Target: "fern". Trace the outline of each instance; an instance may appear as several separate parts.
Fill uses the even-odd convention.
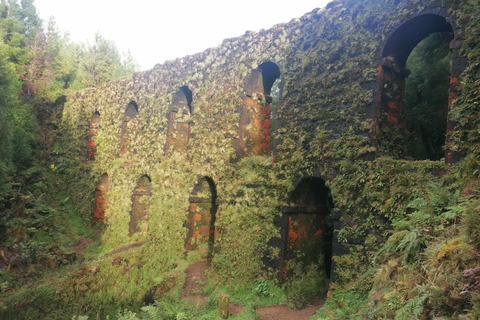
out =
[[[457,206],[451,206],[446,209],[448,210],[444,212],[439,216],[442,218],[449,221],[456,223],[457,218],[465,213],[465,209],[461,207]]]
[[[398,245],[395,251],[403,251],[403,263],[407,263],[415,256],[422,251],[426,244],[426,239],[422,236],[418,230],[413,230],[404,236]]]
[[[403,308],[397,311],[396,314],[395,318],[397,319],[404,320],[421,319],[422,314],[423,312],[425,301],[426,301],[428,296],[427,294],[423,294],[423,295],[418,296],[408,300]]]

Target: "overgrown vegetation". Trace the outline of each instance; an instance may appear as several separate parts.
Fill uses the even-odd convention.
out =
[[[78,319],[217,319],[217,296],[227,294],[232,302],[245,307],[235,319],[255,319],[257,306],[284,303],[299,308],[327,290],[322,266],[296,266],[294,276],[281,285],[278,280],[283,226],[278,222],[284,207],[292,206],[290,195],[301,177],[316,177],[326,181],[334,201],[332,216],[335,226],[334,277],[328,289],[326,304],[312,319],[477,319],[480,315],[480,255],[480,151],[478,106],[480,101],[480,21],[480,1],[442,1],[346,0],[332,2],[327,10],[310,12],[303,18],[268,30],[225,41],[220,47],[158,66],[154,69],[103,85],[131,68],[121,64],[114,45],[98,34],[92,46],[75,45],[57,31],[53,21],[43,30],[30,2],[2,2],[0,25],[7,36],[0,44],[0,77],[5,83],[0,89],[0,158],[2,214],[2,257],[0,261],[0,315],[7,318]],[[371,137],[394,142],[396,137],[377,135],[374,105],[379,86],[376,80],[377,52],[388,34],[383,33],[427,7],[447,7],[465,36],[461,52],[469,62],[458,83],[453,84],[457,96],[447,115],[456,124],[448,146],[463,156],[459,163],[447,165],[441,161],[398,160],[396,153],[378,149]],[[250,72],[266,61],[274,61],[282,66],[282,98],[276,117],[278,145],[273,162],[271,156],[250,156],[236,160],[231,138],[236,137],[239,117],[235,112],[243,100],[244,81]],[[197,293],[209,296],[205,305],[193,305],[181,299],[188,265],[201,259],[203,248],[185,254],[185,222],[193,187],[205,176],[213,181],[218,198],[213,255],[207,281]],[[187,152],[162,153],[173,94],[186,84],[193,91],[193,116],[189,116],[191,135]],[[446,92],[436,85],[437,64],[448,65],[444,48],[424,57],[443,35],[429,38],[411,68],[425,72],[414,77],[417,93],[429,90],[434,101]],[[149,210],[137,233],[129,236],[128,227],[132,208],[131,195],[140,176],[149,175],[153,192],[146,204]],[[90,225],[96,182],[106,172],[111,180],[107,196],[106,225]],[[135,152],[119,158],[119,144],[125,108],[133,99],[139,108],[129,144]],[[95,161],[86,161],[86,136],[91,117],[97,110],[101,116]],[[427,108],[412,108],[407,117],[425,120],[423,134],[429,136],[437,120],[426,115],[437,112],[429,100]],[[76,252],[71,247],[83,237],[94,243]],[[62,111],[62,95],[67,95],[67,104]],[[98,87],[73,92],[86,86]]]
[[[61,115],[65,95],[73,88],[80,89],[89,86],[98,86],[117,77],[133,73],[135,64],[132,60],[122,60],[114,44],[97,34],[94,45],[74,44],[58,30],[53,19],[44,24],[37,16],[33,0],[11,0],[0,2],[0,83],[0,254],[0,290],[6,294],[17,290],[22,298],[47,303],[55,291],[50,285],[39,286],[33,296],[24,295],[23,286],[75,262],[79,258],[71,248],[80,238],[87,237],[95,239],[94,230],[86,225],[68,195],[60,191],[64,188],[58,178],[59,169],[52,164],[58,155],[58,149],[55,145],[58,134],[58,120]],[[94,64],[107,65],[93,70],[87,67],[91,55],[99,51],[105,52],[104,56],[96,56]],[[86,81],[84,76],[93,74],[105,76]],[[0,304],[2,309],[7,307],[2,297]]]
[[[450,85],[450,73],[452,56],[450,52],[449,44],[452,40],[452,35],[449,31],[445,33],[434,33],[421,42],[410,54],[407,64],[410,74],[406,80],[406,97],[405,101],[406,115],[406,128],[408,135],[406,142],[406,156],[418,160],[428,159],[433,160],[438,160],[444,157],[444,147],[447,130],[448,96]]]

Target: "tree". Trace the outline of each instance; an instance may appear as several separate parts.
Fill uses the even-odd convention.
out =
[[[130,53],[128,53],[123,61],[115,44],[111,41],[103,37],[104,36],[99,31],[95,35],[94,43],[92,45],[88,45],[86,50],[80,55],[80,67],[77,76],[71,88],[78,89],[89,87],[98,87],[116,78],[130,74],[134,72],[137,66]]]
[[[412,52],[407,62],[407,67],[411,72],[406,81],[406,128],[409,134],[407,149],[407,155],[416,159],[423,159],[440,160],[444,155],[443,148],[445,141],[448,107],[448,95],[450,83],[450,69],[451,55],[449,49],[449,43],[451,39],[451,34],[448,32],[432,34],[420,43]]]

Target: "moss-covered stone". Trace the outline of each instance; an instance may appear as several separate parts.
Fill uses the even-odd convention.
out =
[[[429,190],[439,188],[452,195],[463,185],[479,177],[479,79],[480,61],[478,40],[480,1],[435,0],[369,1],[344,0],[331,2],[326,9],[316,9],[300,18],[259,32],[250,32],[239,38],[226,39],[221,45],[198,54],[174,60],[95,89],[82,90],[68,96],[62,119],[62,151],[68,165],[65,176],[65,183],[86,220],[93,216],[95,184],[104,173],[108,174],[109,183],[102,240],[106,251],[138,242],[146,244],[131,254],[121,254],[128,262],[119,265],[110,263],[111,258],[101,258],[99,273],[87,275],[94,286],[67,291],[102,309],[113,299],[120,305],[138,305],[146,292],[170,277],[180,278],[187,264],[184,255],[189,199],[198,181],[207,176],[214,184],[218,199],[215,226],[216,230],[212,266],[218,282],[245,284],[261,277],[274,279],[279,271],[265,266],[263,258],[279,259],[281,247],[272,245],[272,239],[282,238],[282,228],[275,223],[282,214],[281,207],[288,205],[296,182],[305,177],[318,177],[325,181],[332,194],[335,210],[334,260],[337,266],[332,287],[336,289],[383,290],[383,286],[373,280],[372,262],[376,252],[391,234],[392,223],[410,217],[412,200],[429,197]],[[377,73],[382,45],[394,28],[419,12],[438,7],[446,9],[460,30],[464,41],[460,53],[470,60],[455,86],[456,98],[450,106],[449,118],[456,123],[447,147],[460,153],[463,161],[447,166],[444,162],[396,160],[396,151],[378,150],[378,139],[396,141],[392,131],[379,133],[379,84]],[[234,142],[239,134],[239,108],[244,102],[244,84],[251,71],[267,60],[279,65],[281,76],[281,93],[273,157],[251,155],[237,160]],[[174,95],[183,85],[193,92],[193,113],[185,117],[190,129],[187,151],[163,152],[167,137],[168,116]],[[152,194],[148,201],[148,212],[137,233],[128,235],[132,196],[138,179],[144,175],[150,177]],[[135,134],[130,136],[129,147],[132,151],[119,158],[122,125],[125,109],[132,100],[139,106]],[[91,119],[95,112],[100,112],[95,160],[87,162],[87,137]],[[398,262],[385,260],[376,278],[398,267]],[[445,256],[457,248],[449,241],[438,250]],[[134,290],[124,283],[118,285],[117,279],[126,277],[137,284]],[[141,267],[132,265],[134,258],[146,262]],[[395,316],[395,311],[384,311],[386,317]],[[384,299],[398,299],[396,292]]]

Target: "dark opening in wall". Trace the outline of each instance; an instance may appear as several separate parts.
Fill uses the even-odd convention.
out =
[[[235,143],[235,147],[238,158],[250,155],[267,155],[271,153],[272,130],[272,101],[276,102],[275,107],[278,107],[278,99],[275,101],[271,94],[274,87],[273,93],[279,98],[279,85],[273,86],[281,75],[279,67],[274,62],[264,62],[256,69],[252,71],[246,80],[244,90],[244,103],[240,111],[240,116],[239,137]],[[275,110],[275,118],[276,116],[276,108]]]
[[[138,122],[136,118],[138,114],[139,109],[137,103],[132,101],[128,104],[124,114],[124,116],[122,124],[121,133],[120,150],[119,154],[121,158],[122,157],[130,153],[134,153],[134,150],[131,150],[131,143],[132,139],[136,136],[138,129]]]
[[[165,146],[165,152],[174,151],[178,151],[183,152],[187,150],[188,143],[190,136],[190,119],[193,112],[193,96],[191,90],[186,86],[182,86],[174,95],[172,101],[172,106],[168,114],[167,140]]]
[[[279,68],[275,63],[271,62],[264,62],[259,66],[259,70],[260,70],[262,74],[264,95],[269,96],[271,92],[272,87],[275,81],[280,78],[280,72]]]
[[[186,223],[187,232],[186,236],[185,247],[186,251],[197,250],[201,250],[202,254],[202,257],[210,261],[213,255],[213,251],[215,234],[215,225],[217,206],[216,202],[217,198],[217,193],[214,181],[208,177],[203,177],[195,186],[189,199],[190,203],[188,215]]]
[[[382,50],[383,61],[379,68],[380,90],[378,115],[379,131],[377,135],[377,143],[383,153],[399,158],[427,159],[436,160],[444,156],[447,163],[452,162],[454,157],[448,146],[449,136],[455,125],[447,119],[448,110],[452,101],[456,98],[455,85],[458,81],[458,77],[464,70],[467,61],[459,55],[458,35],[459,31],[454,26],[454,22],[451,18],[447,19],[447,13],[439,9],[434,9],[421,13],[403,23],[391,33]],[[426,43],[420,45],[419,50],[413,53],[413,70],[417,72],[411,75],[406,66],[407,60],[416,46],[425,39]],[[413,90],[406,95],[406,79],[411,76],[415,79],[408,87]],[[447,56],[446,42],[450,42],[451,55]],[[443,71],[448,59],[451,66],[449,72]]]
[[[109,187],[109,179],[107,174],[103,174],[99,180],[95,192],[95,208],[93,217],[94,221],[105,221],[105,212],[106,208],[107,194]]]
[[[283,279],[288,280],[302,275],[297,273],[307,273],[312,267],[321,272],[315,273],[319,278],[314,280],[319,282],[319,294],[326,293],[326,279],[331,277],[332,254],[333,232],[334,228],[331,213],[333,206],[333,202],[330,190],[325,184],[325,181],[319,178],[310,177],[302,179],[291,195],[290,201],[291,205],[283,210],[287,219],[285,237],[286,236],[283,257]]]
[[[406,66],[410,73],[406,80],[405,115],[406,143],[405,158],[418,160],[429,159],[434,161],[439,160],[445,156],[444,148],[446,139],[449,91],[450,85],[450,71],[451,55],[449,45],[453,37],[452,32],[445,32],[431,34],[413,49]]]
[[[132,209],[130,214],[129,233],[132,234],[136,232],[140,231],[139,222],[144,221],[148,212],[148,203],[151,196],[151,180],[146,174],[138,180],[137,185],[133,193],[132,198]]]
[[[274,146],[276,130],[278,109],[280,104],[280,82],[281,82],[280,78],[277,78],[273,84],[271,90],[270,94],[271,100],[271,110],[270,114],[271,124],[271,132],[270,136],[271,142],[271,150],[273,150]]]
[[[92,116],[90,123],[87,139],[87,160],[93,161],[97,152],[97,145],[95,141],[95,140],[99,133],[100,120],[101,120],[100,114],[97,110]]]
[[[187,105],[191,115],[193,114],[193,95],[192,91],[187,87],[189,86],[182,86],[180,89],[183,93],[187,102]]]

